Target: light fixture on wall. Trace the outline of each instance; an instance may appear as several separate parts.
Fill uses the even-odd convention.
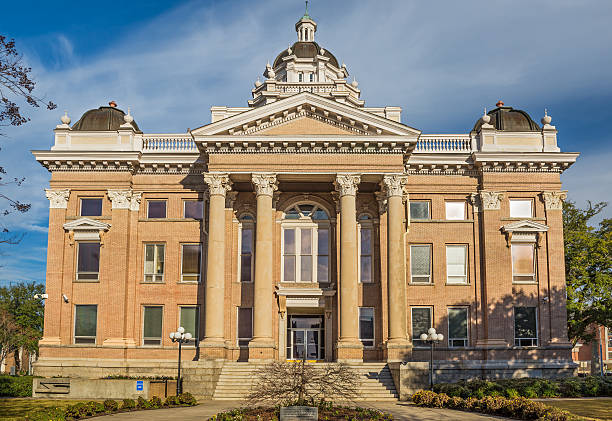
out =
[[[62,297],[65,303],[69,303],[69,298],[66,296],[68,295],[62,294]]]

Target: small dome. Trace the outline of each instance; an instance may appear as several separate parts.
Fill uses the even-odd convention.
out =
[[[322,49],[316,42],[300,42],[298,41],[290,47],[294,55],[298,58],[314,58],[319,55]],[[329,63],[338,68],[340,67],[336,58],[328,50],[323,50],[323,56],[329,58]],[[282,63],[282,59],[290,55],[288,50],[283,50],[277,57],[274,62],[273,67],[275,68]]]
[[[541,127],[530,117],[528,113],[522,110],[517,110],[507,106],[503,106],[503,103],[499,103],[498,107],[487,113],[491,118],[489,123],[496,129],[500,131],[516,132],[529,131],[540,131]],[[483,123],[483,119],[479,119],[474,126],[473,131],[479,131]]]
[[[76,123],[72,126],[72,130],[83,131],[114,131],[119,130],[120,126],[125,123],[124,117],[126,113],[114,105],[102,106],[97,109],[93,109],[86,111]],[[136,131],[140,131],[136,121],[132,121],[131,123]]]

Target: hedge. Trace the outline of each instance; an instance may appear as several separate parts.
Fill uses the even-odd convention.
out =
[[[0,375],[0,397],[32,397],[32,388],[33,376],[18,376]]]
[[[536,402],[522,397],[517,397],[510,399],[498,396],[486,396],[481,399],[470,397],[465,399],[457,396],[451,397],[443,393],[437,393],[430,391],[419,391],[412,396],[412,400],[416,405],[421,406],[439,408],[445,408],[484,413],[488,414],[525,420],[560,421],[571,421],[581,419],[568,412],[548,406],[540,402]]]
[[[461,381],[456,383],[443,383],[434,385],[434,391],[453,397],[470,398],[482,398],[486,396],[498,396],[510,398],[521,397],[529,398],[578,397],[612,396],[612,378],[608,378],[596,376],[589,376],[580,378],[574,377],[558,379],[527,378],[498,380],[494,381],[480,380]]]

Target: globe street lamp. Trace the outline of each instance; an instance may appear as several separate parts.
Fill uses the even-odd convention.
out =
[[[178,361],[178,374],[176,390],[176,395],[178,396],[182,393],[181,370],[181,352],[183,343],[187,343],[193,338],[190,332],[185,333],[185,329],[183,327],[179,327],[176,332],[171,332],[169,336],[172,342],[178,342],[179,346]]]
[[[433,390],[433,382],[434,378],[433,367],[433,355],[434,343],[441,342],[444,338],[443,334],[436,333],[436,328],[430,327],[427,333],[423,333],[420,335],[420,339],[425,342],[429,342],[430,344],[430,389]]]

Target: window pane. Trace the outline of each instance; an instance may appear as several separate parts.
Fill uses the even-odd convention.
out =
[[[515,323],[515,338],[537,338],[536,327],[536,307],[514,307]]]
[[[161,306],[148,306],[144,308],[144,329],[143,338],[162,338],[162,320],[163,310]]]
[[[467,319],[468,309],[466,308],[451,308],[448,310],[449,324],[449,339],[462,339],[467,338],[468,330],[468,323]]]
[[[300,265],[301,263],[300,272],[300,281],[305,282],[312,282],[312,256],[301,256],[301,258]]]
[[[360,276],[361,280],[361,282],[372,282],[372,257],[370,256],[361,256]]]
[[[319,256],[318,258],[317,271],[317,281],[321,283],[328,282],[328,275],[329,271],[328,266],[328,256]]]
[[[284,256],[284,281],[287,282],[295,282],[295,256]]]
[[[165,218],[166,216],[166,201],[148,201],[148,218]]]
[[[450,277],[461,277],[466,275],[466,246],[446,246],[447,270],[447,275],[450,279]]]
[[[284,232],[284,253],[287,254],[295,254],[295,229],[285,229]]]
[[[361,340],[374,340],[374,308],[369,308],[363,307],[359,309],[359,336]],[[372,346],[369,343],[368,346]]]
[[[518,275],[530,275],[534,274],[534,248],[533,244],[512,244],[511,248],[512,252],[513,274]]]
[[[430,272],[430,245],[412,245],[411,248],[411,274],[414,276],[429,276]]]
[[[163,245],[156,245],[156,255],[157,261],[155,269],[156,269],[156,274],[163,274],[164,272],[164,261],[165,257],[164,254],[165,250],[165,246]]]
[[[329,254],[328,249],[328,245],[329,233],[328,229],[319,229],[317,235],[318,233],[318,254],[321,255],[327,255]]]
[[[301,246],[300,248],[301,254],[312,254],[312,229],[302,229],[300,230],[301,240]]]
[[[251,255],[244,255],[242,256],[241,257],[241,282],[250,282],[252,281],[251,276],[251,259],[252,259]]]
[[[200,263],[201,259],[200,250],[200,245],[183,245],[182,270],[182,274],[200,274]]]
[[[368,228],[362,228],[361,231],[361,253],[364,254],[371,254],[372,252],[372,230]]]
[[[299,219],[300,217],[300,216],[299,212],[295,209],[294,208],[289,210],[285,213],[285,218],[288,219]]]
[[[241,245],[241,249],[242,253],[251,253],[252,251],[253,237],[253,230],[250,228],[243,228],[242,231]]]
[[[75,336],[87,336],[96,337],[97,312],[97,305],[77,305],[75,309]]]
[[[252,338],[252,308],[238,308],[238,337],[241,339],[247,339]]]
[[[532,200],[510,200],[510,217],[524,217],[528,218],[532,217]]]
[[[303,204],[305,205],[300,205],[299,208],[302,214],[307,217],[310,216],[314,207],[313,205],[309,205]]]
[[[317,220],[325,220],[329,219],[327,213],[323,210],[319,208],[314,213],[312,217],[312,219]]]
[[[78,243],[78,272],[99,272],[100,243]]]
[[[430,219],[429,205],[429,201],[412,202],[411,200],[410,205],[410,218],[414,220],[425,219]]]
[[[446,202],[446,220],[465,220],[465,202]]]
[[[91,199],[81,199],[81,216],[102,216],[102,198],[93,198]]]
[[[428,333],[428,329],[432,326],[431,323],[431,308],[412,308],[412,335],[414,343],[420,345],[424,344],[419,338],[422,333]]]
[[[181,307],[180,312],[180,325],[184,328],[186,333],[188,332],[192,334],[193,338],[198,338],[199,324],[199,309],[196,307]]]
[[[199,220],[203,219],[203,201],[188,200],[184,202],[184,217],[187,218],[199,219]]]

